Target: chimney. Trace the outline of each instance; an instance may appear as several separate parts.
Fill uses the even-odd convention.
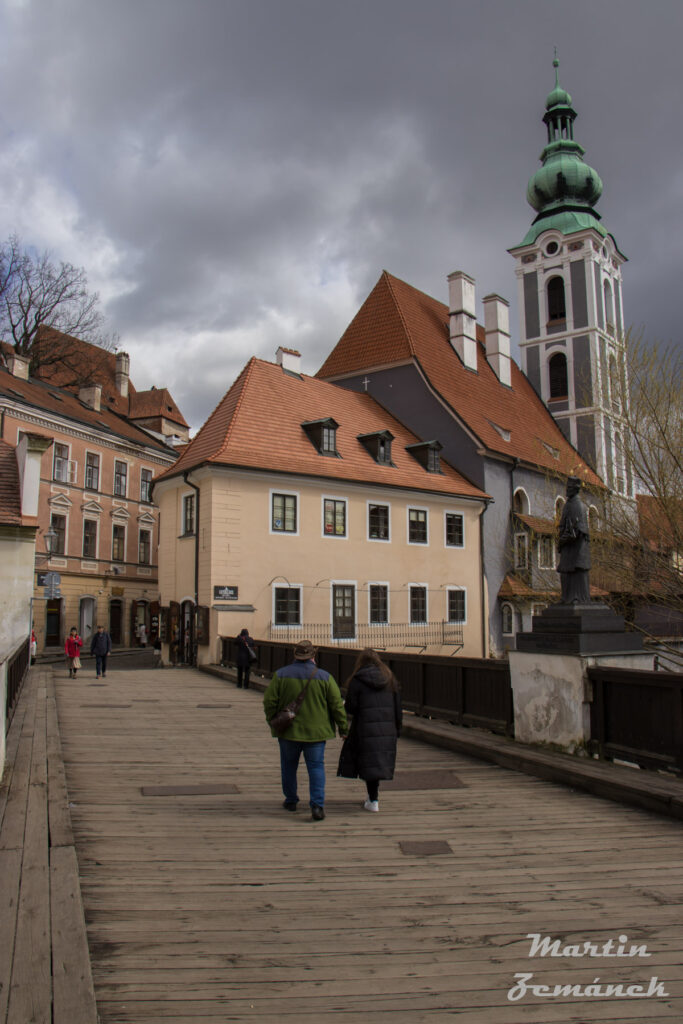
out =
[[[124,352],[118,352],[116,355],[116,369],[115,378],[116,388],[119,394],[123,397],[128,397],[129,373],[130,360],[128,354]]]
[[[21,355],[14,350],[7,358],[8,366],[10,373],[14,376],[21,379],[29,380],[29,369],[30,361],[29,357]]]
[[[52,445],[53,439],[45,436],[28,433],[22,435],[16,449],[20,481],[22,516],[34,516],[38,515],[40,483],[41,461],[43,453]]]
[[[276,363],[285,370],[293,373],[300,374],[301,353],[297,351],[280,346],[276,352]]]
[[[461,271],[455,271],[448,276],[449,294],[450,343],[466,367],[477,372],[476,318],[475,297],[475,280]]]
[[[99,412],[101,408],[101,403],[102,387],[98,384],[88,386],[83,386],[79,388],[79,398],[82,403],[94,411]]]
[[[511,386],[510,334],[509,327],[509,302],[494,293],[483,298],[485,317],[485,343],[487,360],[502,384]]]

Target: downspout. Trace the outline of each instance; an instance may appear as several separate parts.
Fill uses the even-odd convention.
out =
[[[490,645],[487,645],[487,625],[488,619],[486,613],[486,592],[487,586],[484,565],[484,528],[483,530],[484,517],[489,506],[495,499],[485,499],[484,508],[480,516],[480,558],[481,574],[480,593],[482,636],[482,658],[488,657]]]
[[[186,484],[194,489],[196,497],[195,526],[195,554],[194,577],[195,629],[194,630],[193,645],[195,648],[193,655],[196,659],[196,633],[198,598],[199,574],[199,535],[200,513],[200,488],[189,479],[189,475],[190,471],[183,471],[183,478]]]

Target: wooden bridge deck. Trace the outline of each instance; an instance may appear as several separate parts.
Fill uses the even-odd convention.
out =
[[[380,792],[380,814],[362,811],[362,784],[334,777],[339,740],[328,744],[327,819],[312,823],[304,801],[296,815],[282,811],[277,746],[265,727],[259,696],[193,670],[110,671],[104,685],[56,674],[57,709],[99,1019],[105,1024],[332,1021],[416,1023],[459,1020],[463,1024],[639,1022],[683,1020],[683,832],[680,823],[409,740],[401,740],[396,784]],[[643,998],[528,994],[514,1003],[507,998],[519,972],[537,985],[648,984],[655,975],[667,994]],[[650,957],[529,957],[530,932],[569,943],[620,941],[647,947]],[[184,787],[195,792],[154,796],[154,787]],[[305,768],[301,765],[300,797],[307,796]]]

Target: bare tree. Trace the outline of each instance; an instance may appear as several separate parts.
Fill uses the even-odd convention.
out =
[[[14,234],[0,248],[0,336],[15,347],[17,353],[30,358],[33,373],[41,366],[60,361],[63,355],[53,333],[49,344],[40,344],[41,332],[47,328],[94,344],[108,350],[115,348],[117,338],[108,331],[106,320],[99,307],[99,294],[88,290],[86,271],[67,262],[56,263],[49,252],[38,253],[22,245]]]

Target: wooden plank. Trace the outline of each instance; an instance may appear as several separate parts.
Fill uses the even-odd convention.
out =
[[[97,1024],[97,1013],[82,904],[76,855],[73,847],[52,848],[50,859],[50,886],[53,993],[53,1024]]]
[[[20,849],[0,850],[0,920],[2,924],[2,942],[0,942],[0,1020],[5,1021],[9,994],[18,910],[18,903],[22,853]]]
[[[49,840],[51,848],[73,845],[73,835],[68,804],[69,802],[56,713],[55,697],[47,697],[47,763]]]

